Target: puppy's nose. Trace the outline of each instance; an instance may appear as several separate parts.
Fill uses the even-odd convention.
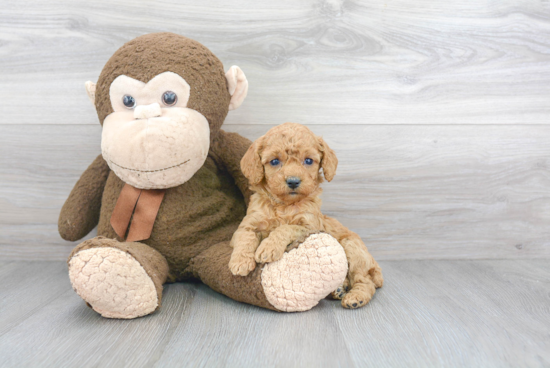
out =
[[[286,179],[287,184],[291,189],[295,189],[300,186],[301,180],[301,179],[297,177],[290,177]]]
[[[144,119],[161,116],[162,112],[160,106],[157,102],[152,104],[148,105],[143,105],[137,106],[134,110],[134,118],[137,119]]]

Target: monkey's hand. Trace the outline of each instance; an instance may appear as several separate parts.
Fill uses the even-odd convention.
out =
[[[86,235],[98,224],[99,220],[102,195],[110,170],[107,164],[100,154],[89,167],[85,171],[74,187],[65,203],[62,207],[58,222],[58,229],[61,236],[64,240],[75,241],[81,239]]]

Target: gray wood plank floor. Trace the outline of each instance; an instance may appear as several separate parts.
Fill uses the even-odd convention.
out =
[[[61,262],[0,262],[0,367],[175,367],[179,366],[210,367],[407,367],[550,367],[550,268],[546,260],[480,260],[476,261],[382,261],[386,283],[367,307],[353,311],[342,309],[338,302],[325,300],[310,312],[289,314],[272,312],[236,302],[214,292],[202,284],[182,283],[167,285],[164,292],[163,308],[151,316],[129,321],[104,319],[88,308],[70,287],[65,264]]]

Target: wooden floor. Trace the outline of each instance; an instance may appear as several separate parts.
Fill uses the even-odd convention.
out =
[[[485,260],[474,261],[382,261],[386,284],[367,307],[357,310],[345,310],[335,301],[325,300],[310,312],[287,314],[274,312],[236,302],[214,292],[202,284],[188,283],[173,284],[165,287],[162,309],[153,315],[130,321],[104,319],[88,308],[70,287],[65,262],[0,262],[0,367],[171,367],[184,366],[225,367],[531,367],[550,367],[550,268],[547,260]]]

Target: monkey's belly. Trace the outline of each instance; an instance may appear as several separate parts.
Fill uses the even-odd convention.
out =
[[[141,242],[151,246],[156,249],[167,258],[171,268],[171,273],[179,274],[187,265],[190,259],[208,247],[223,241],[229,241],[246,213],[246,207],[242,195],[232,179],[205,165],[187,182],[177,187],[167,189],[155,221],[150,238]],[[110,224],[110,219],[120,192],[125,184],[111,171],[104,190],[98,231],[98,235],[119,239]]]

